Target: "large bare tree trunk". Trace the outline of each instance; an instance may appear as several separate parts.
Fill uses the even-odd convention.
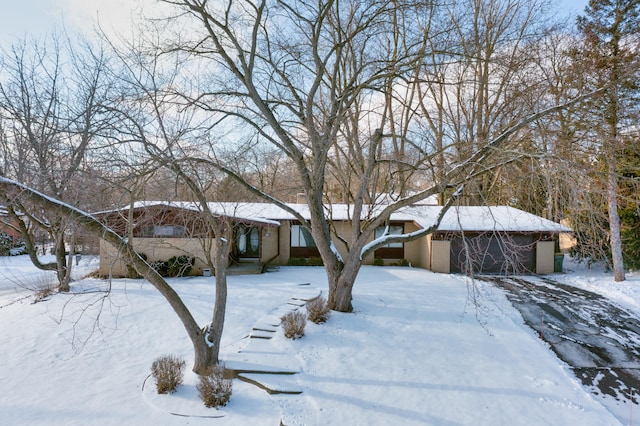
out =
[[[333,310],[341,312],[353,312],[352,298],[353,299],[352,293],[354,283],[361,266],[362,262],[353,259],[349,259],[342,270],[339,272],[332,270],[327,270],[328,274],[329,289],[328,304]]]
[[[225,319],[227,298],[227,265],[230,243],[230,238],[218,238],[218,242],[215,261],[215,277],[216,289],[214,310],[211,323],[208,328],[207,342],[211,345],[211,364],[217,364],[219,360],[219,354],[220,344],[223,332]]]

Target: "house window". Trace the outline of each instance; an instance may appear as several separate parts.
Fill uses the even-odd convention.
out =
[[[404,244],[401,242],[393,242],[379,248],[374,252],[374,257],[382,259],[400,259],[404,258]],[[388,227],[388,234],[393,235],[400,235],[404,233],[404,226],[401,224],[395,224]],[[381,226],[375,229],[375,239],[382,237],[387,229],[387,226]]]
[[[306,258],[315,257],[319,257],[319,252],[311,234],[308,230],[301,225],[293,224],[295,225],[291,225],[290,254],[291,257],[302,257]]]
[[[181,238],[185,236],[185,227],[176,225],[153,225],[144,227],[143,232],[143,237],[150,238]]]
[[[305,228],[301,225],[291,225],[291,247],[317,247],[310,232]]]
[[[236,244],[237,254],[245,258],[258,258],[260,253],[260,230],[256,227],[245,225],[240,225],[236,232]]]

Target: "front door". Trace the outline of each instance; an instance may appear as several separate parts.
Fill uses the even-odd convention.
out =
[[[245,258],[258,259],[260,252],[260,231],[257,227],[246,225],[240,225],[236,234],[236,250],[239,258]]]

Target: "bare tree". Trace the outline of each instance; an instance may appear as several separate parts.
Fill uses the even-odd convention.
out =
[[[179,93],[187,102],[221,118],[220,122],[237,129],[246,138],[272,145],[286,155],[295,167],[305,194],[311,217],[309,223],[279,199],[247,181],[233,165],[211,156],[184,156],[181,160],[216,168],[236,179],[254,194],[289,211],[311,232],[328,272],[329,282],[329,302],[334,310],[350,311],[352,286],[364,256],[390,241],[408,241],[430,232],[433,227],[412,235],[384,236],[371,243],[375,229],[385,225],[392,212],[449,188],[457,196],[465,182],[491,169],[489,161],[498,148],[508,144],[516,133],[541,114],[522,119],[524,110],[499,126],[495,137],[474,138],[473,150],[429,185],[414,192],[408,192],[405,184],[412,171],[434,163],[434,154],[408,137],[418,118],[406,90],[400,90],[416,79],[415,69],[428,58],[433,8],[410,2],[279,2],[272,4],[261,2],[229,1],[223,6],[197,0],[167,1],[185,13],[173,19],[193,19],[200,25],[184,24],[200,30],[191,38],[174,38],[165,51],[188,53],[193,59],[192,68],[213,70]],[[348,235],[336,235],[326,211],[332,207],[326,198],[331,175],[343,192],[342,198],[351,205],[352,225]],[[375,206],[376,194],[396,187],[401,195],[390,204]],[[481,123],[484,130],[496,115],[485,108],[470,122]],[[346,248],[347,256],[341,257],[332,242],[332,232]],[[507,18],[515,6],[509,2],[504,13]],[[516,62],[519,49],[506,54]],[[341,167],[353,170],[350,174],[337,173]],[[462,59],[479,56],[461,52]],[[456,199],[449,197],[442,212]],[[483,67],[485,80],[490,79],[489,70]],[[488,65],[492,59],[488,56],[483,64]],[[489,84],[485,81],[485,94]]]
[[[169,294],[170,298],[165,294],[163,282],[154,284],[165,295],[180,317],[192,341],[196,355],[193,370],[199,374],[209,371],[210,367],[218,363],[220,343],[223,331],[227,296],[227,283],[226,272],[235,224],[235,211],[222,212],[211,210],[208,197],[221,176],[210,168],[205,168],[195,162],[183,161],[193,156],[207,156],[199,139],[211,140],[210,133],[217,130],[215,117],[197,115],[198,109],[179,106],[174,89],[184,83],[178,71],[184,63],[180,61],[167,61],[165,55],[159,51],[142,49],[134,43],[125,43],[121,46],[111,45],[115,56],[119,59],[118,86],[120,90],[119,102],[114,103],[110,108],[119,118],[116,149],[122,149],[133,154],[127,159],[123,159],[123,168],[128,170],[129,177],[145,180],[160,175],[163,182],[173,189],[171,199],[191,201],[199,208],[200,225],[205,231],[199,230],[197,236],[202,245],[205,263],[215,271],[215,298],[211,321],[202,328],[202,333],[193,331],[193,319],[182,301],[173,301],[178,295]],[[132,204],[140,198],[141,194],[135,191],[130,194]],[[149,279],[137,264],[132,262],[137,271]],[[155,32],[149,31],[143,37],[154,37]],[[124,230],[119,234],[132,236],[129,231]],[[225,197],[218,190],[216,196]],[[214,156],[217,150],[208,152]]]
[[[192,39],[174,37],[167,50],[188,53],[200,68],[214,70],[180,95],[204,111],[218,115],[250,137],[258,138],[282,151],[295,166],[308,204],[311,218],[308,222],[279,199],[246,181],[232,165],[211,157],[185,158],[223,171],[260,197],[289,211],[310,231],[326,267],[329,281],[329,303],[334,310],[350,311],[352,287],[364,256],[391,241],[408,241],[431,232],[437,224],[416,234],[395,236],[386,235],[371,242],[376,228],[384,227],[393,211],[451,188],[442,213],[454,202],[466,182],[496,167],[488,161],[529,123],[544,113],[528,116],[526,108],[504,120],[490,109],[506,107],[494,98],[479,100],[469,111],[468,123],[478,123],[482,127],[469,136],[473,141],[469,151],[436,175],[436,180],[414,191],[407,191],[407,177],[415,177],[414,171],[430,167],[437,162],[434,151],[408,137],[420,121],[411,94],[402,88],[415,83],[415,70],[430,58],[441,58],[432,53],[432,18],[437,9],[423,3],[403,2],[269,2],[227,1],[224,6],[200,0],[167,1],[183,12],[173,20],[190,19],[188,26],[200,29]],[[352,225],[348,234],[336,235],[326,211],[332,208],[326,197],[331,175],[344,190],[342,198],[350,204]],[[478,51],[460,52],[460,61],[471,60],[481,67],[483,85],[480,91],[486,95],[495,71],[485,68],[492,63],[495,46],[482,57]],[[513,17],[516,3],[488,2],[483,7],[501,11],[504,20]],[[504,76],[505,85],[515,71],[522,48],[503,53],[512,61]],[[384,205],[371,204],[379,193],[395,188],[401,195]],[[508,35],[522,36],[531,16],[525,14]],[[332,242],[332,232],[345,248],[348,256],[341,257]],[[503,36],[503,29],[495,27],[496,40]],[[351,174],[338,173],[339,167],[351,169]],[[516,43],[521,39],[514,37],[509,42]]]
[[[5,77],[0,84],[0,114],[4,117],[5,127],[10,129],[2,140],[6,166],[4,172],[29,185],[73,205],[85,205],[89,200],[86,184],[82,184],[83,166],[92,142],[99,138],[108,118],[104,113],[103,103],[109,91],[109,84],[106,78],[107,59],[100,48],[82,40],[72,49],[70,39],[54,36],[49,43],[25,40],[2,52],[2,72]],[[13,205],[9,210],[18,223],[32,261],[40,269],[56,271],[60,291],[69,291],[72,261],[66,259],[67,252],[72,256],[75,243],[74,229],[65,217],[21,205]],[[34,226],[44,229],[52,237],[56,261],[48,264],[41,263],[37,255],[32,230]],[[23,215],[14,214],[17,208]]]
[[[201,328],[193,317],[188,308],[169,284],[138,254],[125,237],[119,235],[100,222],[91,215],[54,198],[43,194],[4,176],[0,176],[0,190],[12,201],[22,204],[39,205],[45,210],[63,215],[85,228],[93,234],[102,238],[117,249],[129,263],[163,295],[181,321],[192,343],[194,351],[194,364],[193,371],[199,374],[205,373],[210,367],[216,363],[219,344],[213,346],[208,343],[209,339],[219,338],[218,334],[212,334],[209,327]],[[224,310],[215,312],[213,319],[217,319],[217,315],[224,315]]]

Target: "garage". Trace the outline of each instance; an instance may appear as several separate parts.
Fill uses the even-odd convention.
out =
[[[487,232],[483,233],[458,233],[450,236],[450,271],[454,273],[514,274],[532,273],[536,271],[536,244],[540,239],[540,235],[499,232]]]

